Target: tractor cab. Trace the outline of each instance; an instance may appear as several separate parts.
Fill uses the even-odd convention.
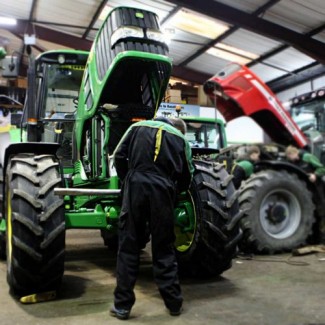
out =
[[[225,131],[225,124],[223,120],[217,118],[215,109],[208,107],[202,107],[198,105],[185,104],[167,103],[162,102],[158,110],[157,116],[170,117],[177,117],[181,119],[186,123],[187,129],[185,136],[189,143],[190,144],[193,156],[207,155],[219,153],[221,149],[227,147],[227,143]]]
[[[293,98],[290,101],[290,112],[293,119],[305,134],[309,141],[312,153],[316,155],[320,159],[322,163],[325,163],[325,148],[324,144],[325,134],[325,88],[322,88],[315,91],[309,92]]]
[[[23,123],[23,132],[27,131],[27,137],[33,137],[36,142],[59,143],[60,147],[57,152],[57,154],[61,160],[63,165],[71,164],[72,154],[72,133],[74,125],[79,93],[86,62],[88,57],[89,52],[66,50],[57,50],[43,53],[36,58],[31,78],[36,81],[30,84],[36,85],[29,90],[27,103],[24,110]],[[35,128],[32,127],[28,128],[34,121]],[[35,110],[28,108],[35,107]]]
[[[187,125],[187,138],[192,148],[208,148],[219,149],[223,147],[220,126],[212,121],[200,119],[183,118]]]
[[[225,132],[224,124],[222,121],[209,118],[199,117],[182,117],[187,126],[186,137],[190,144],[193,156],[202,155],[206,155],[219,153],[221,149],[227,146]]]

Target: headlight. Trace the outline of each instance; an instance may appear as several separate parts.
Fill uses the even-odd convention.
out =
[[[317,93],[318,96],[324,96],[325,92],[325,90],[319,90]]]
[[[65,62],[65,56],[62,54],[61,53],[58,57],[58,60],[59,64],[64,64]]]
[[[150,39],[158,42],[165,43],[165,36],[162,32],[158,31],[156,31],[148,29],[146,33],[148,39]]]
[[[119,28],[113,32],[112,36],[111,37],[111,46],[113,47],[119,40],[131,37],[138,38],[144,38],[144,33],[142,29],[142,28],[135,27],[129,26],[126,26]]]

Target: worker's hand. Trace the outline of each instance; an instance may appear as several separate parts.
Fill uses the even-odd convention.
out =
[[[314,174],[309,174],[309,180],[314,183],[316,180],[316,175]]]

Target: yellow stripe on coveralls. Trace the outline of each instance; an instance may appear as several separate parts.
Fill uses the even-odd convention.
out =
[[[154,160],[155,162],[159,154],[161,146],[162,136],[162,127],[160,127],[157,132],[156,135],[155,152]]]

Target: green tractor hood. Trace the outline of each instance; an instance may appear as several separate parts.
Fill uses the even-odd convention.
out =
[[[153,118],[166,90],[171,72],[171,60],[167,56],[168,48],[163,39],[163,35],[160,30],[156,14],[144,10],[122,7],[118,7],[111,12],[103,23],[92,47],[86,69],[79,104],[84,108],[78,110],[78,118],[90,118],[101,107],[105,104],[105,109],[118,111],[123,114],[123,110],[128,110],[128,115],[134,110],[134,117]],[[145,111],[144,116],[140,116],[141,110]]]

